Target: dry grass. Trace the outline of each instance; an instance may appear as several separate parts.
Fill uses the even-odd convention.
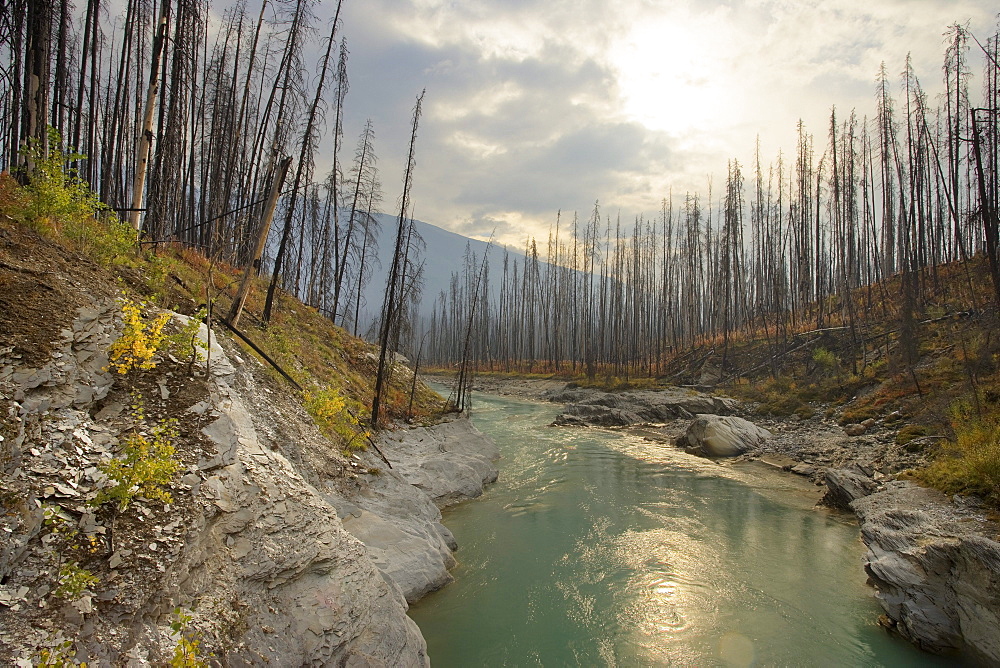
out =
[[[951,494],[974,494],[983,498],[995,506],[1000,506],[1000,410],[995,405],[989,413],[979,416],[966,402],[957,402],[952,424],[956,437],[939,448],[931,464],[915,474],[917,480]]]

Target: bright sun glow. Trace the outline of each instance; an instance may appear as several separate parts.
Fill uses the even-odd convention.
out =
[[[652,130],[663,131],[675,136],[700,134],[728,121],[735,112],[733,96],[736,74],[732,71],[731,44],[725,22],[716,15],[693,16],[688,14],[637,22],[627,36],[611,52],[611,62],[619,71],[619,83],[625,115]]]

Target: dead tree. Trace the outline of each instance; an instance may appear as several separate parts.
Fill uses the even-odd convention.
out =
[[[397,231],[392,264],[387,282],[379,336],[380,350],[372,404],[371,425],[377,427],[379,423],[382,395],[387,373],[386,362],[390,340],[395,329],[403,288],[401,277],[404,270],[404,255],[406,251],[407,215],[410,203],[409,196],[415,165],[415,144],[422,103],[426,91],[422,91],[416,102],[413,113],[411,134],[402,194],[400,198],[400,211],[397,221]]]
[[[296,209],[296,203],[306,163],[311,161],[316,125],[331,53],[335,40],[342,0],[339,0],[323,60],[320,69],[320,76],[313,102],[310,108],[301,143],[300,152],[284,225],[276,256],[271,280],[269,285],[263,313],[263,320],[266,324],[270,319],[278,280],[281,274],[282,264]]]

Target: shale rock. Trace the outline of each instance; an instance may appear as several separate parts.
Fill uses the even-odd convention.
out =
[[[412,602],[454,580],[449,571],[456,563],[451,553],[458,547],[453,535],[441,522],[440,508],[481,495],[485,484],[496,481],[498,472],[492,461],[498,457],[497,447],[464,417],[430,427],[403,429],[383,435],[378,446],[392,463],[391,470],[382,462],[379,475],[369,477],[360,493],[343,495],[348,505],[335,499],[346,529],[364,543],[374,563],[400,590],[408,602]]]
[[[483,493],[484,485],[496,481],[499,472],[493,462],[499,458],[499,452],[494,443],[475,428],[469,420],[463,418],[444,422],[430,428],[422,427],[407,430],[403,429],[385,434],[379,448],[384,452],[396,471],[408,482],[424,492],[441,508],[468,499],[478,497]]]
[[[885,489],[855,500],[852,505],[861,522],[862,537],[867,547],[866,570],[878,590],[877,597],[896,631],[925,650],[938,653],[961,651],[984,665],[1000,665],[1000,614],[1000,544],[989,536],[997,534],[986,518],[974,510],[951,503],[939,493],[902,480],[885,483]]]
[[[679,418],[691,418],[697,414],[729,415],[736,410],[737,404],[736,400],[677,389],[658,391],[642,391],[611,393],[589,390],[568,390],[551,396],[552,400],[572,400],[556,418],[553,424],[560,425],[589,426],[626,426],[640,424],[660,423]]]
[[[234,343],[210,345],[210,364],[199,362],[192,375],[185,365],[165,363],[150,373],[146,403],[177,417],[184,433],[175,443],[187,469],[171,489],[173,503],[167,507],[138,498],[115,522],[113,543],[108,539],[107,514],[87,506],[107,479],[98,467],[113,455],[120,427],[114,423],[130,399],[107,370],[107,345],[114,339],[117,319],[115,301],[107,299],[69,314],[60,340],[52,343],[48,362],[30,368],[13,358],[0,359],[0,395],[11,398],[3,432],[18,465],[4,473],[0,546],[0,656],[6,666],[63,636],[73,638],[76,658],[94,666],[164,664],[172,652],[171,611],[178,606],[190,612],[192,626],[223,665],[427,665],[426,646],[417,626],[405,615],[407,605],[399,587],[378,570],[366,546],[344,529],[336,506],[316,485],[315,467],[302,453],[332,450],[298,403],[268,388],[268,376],[253,362],[243,362]],[[45,548],[57,538],[42,525],[43,506],[74,532],[93,537],[94,556],[84,563],[100,578],[91,591],[59,609],[51,607],[51,553]],[[436,529],[435,540],[450,554],[450,542]],[[424,494],[424,502],[433,514],[439,511]],[[400,488],[423,494],[402,480]]]
[[[825,474],[825,480],[827,487],[827,491],[822,501],[823,505],[844,510],[851,510],[851,502],[874,493],[877,489],[877,484],[867,473],[857,466],[852,466],[846,468],[828,469]]]

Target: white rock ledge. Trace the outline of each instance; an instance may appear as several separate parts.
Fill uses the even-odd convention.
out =
[[[452,581],[449,571],[456,563],[452,553],[458,546],[451,532],[441,524],[440,508],[481,495],[485,485],[496,480],[499,473],[493,462],[499,456],[495,443],[475,428],[467,418],[458,418],[432,426],[386,432],[380,438],[379,447],[393,466],[389,469],[371,453],[365,453],[365,464],[379,467],[381,474],[370,478],[363,490],[339,502],[334,500],[346,530],[365,545],[371,558],[387,579],[398,587],[407,601],[411,603]]]

